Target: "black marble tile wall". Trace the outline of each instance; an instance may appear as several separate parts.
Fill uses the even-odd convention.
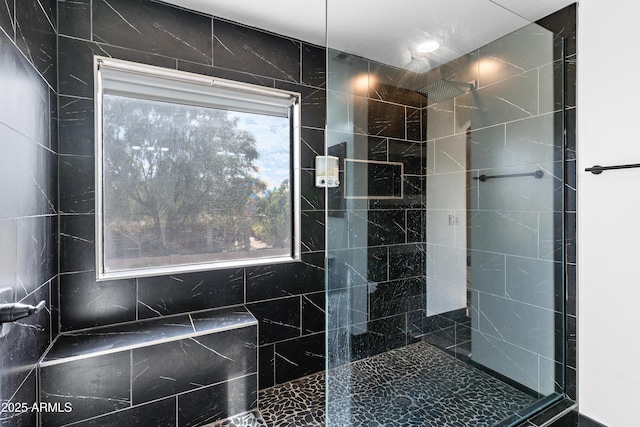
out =
[[[184,425],[201,425],[256,409],[258,385],[257,378],[257,321],[244,307],[226,309],[204,311],[189,315],[181,315],[92,329],[60,336],[45,356],[38,370],[40,400],[52,407],[62,408],[42,415],[42,425],[113,425],[123,424]]]
[[[341,178],[347,188],[351,185],[361,188],[346,197],[360,197],[339,201],[331,200],[329,218],[328,254],[330,266],[328,303],[329,335],[327,354],[331,366],[370,356],[404,345],[411,341],[410,328],[412,318],[423,317],[426,308],[425,229],[425,194],[426,152],[424,148],[422,103],[424,98],[412,89],[417,84],[419,75],[338,52],[331,52],[329,66],[330,108],[344,108],[353,123],[328,123],[330,153],[349,159],[399,163],[403,166],[402,193],[389,190],[396,168],[368,168],[367,179],[357,181],[348,169]],[[364,83],[350,85],[353,80]],[[368,74],[367,85],[363,76]]]
[[[55,118],[57,107],[56,78],[56,41],[55,10],[46,0],[30,0],[18,3],[11,0],[0,4],[0,176],[3,183],[0,187],[0,267],[1,287],[12,289],[3,296],[3,303],[18,302],[34,305],[45,300],[45,309],[31,316],[1,325],[3,347],[0,358],[0,401],[3,405],[0,421],[1,425],[36,425],[39,420],[36,412],[11,410],[25,405],[30,406],[37,402],[36,365],[57,332],[55,309],[58,266],[57,135]]]
[[[48,405],[63,409],[42,414],[42,425],[64,425],[72,423],[102,425],[114,425],[118,422],[133,424],[137,422],[156,425],[199,425],[220,420],[232,415],[249,411],[257,407],[257,364],[256,327],[253,319],[253,324],[225,330],[211,330],[203,334],[165,342],[170,336],[159,337],[161,342],[138,343],[139,347],[118,349],[119,342],[118,333],[105,331],[103,350],[116,352],[105,354],[86,353],[81,356],[65,357],[45,361],[39,371],[40,400]],[[215,312],[209,312],[212,324],[217,322]],[[81,337],[77,335],[68,337],[68,342]],[[188,330],[193,335],[193,327],[187,323]],[[65,351],[54,346],[54,350]]]
[[[261,358],[281,342],[287,342],[289,346],[301,348],[305,339],[323,333],[324,249],[324,191],[314,186],[315,156],[323,154],[325,114],[325,49],[316,46],[154,1],[102,0],[59,1],[59,24],[58,51],[59,87],[61,270],[59,295],[61,308],[60,332],[222,307],[245,304],[259,320],[261,387],[274,385],[276,363]],[[300,262],[98,283],[95,279],[94,192],[94,141],[93,58],[94,54],[299,92],[302,96],[302,182],[301,186],[302,232],[302,258]],[[279,370],[282,378],[294,378],[298,371],[293,369],[289,375],[281,366]],[[314,372],[323,368],[323,363],[309,364]]]

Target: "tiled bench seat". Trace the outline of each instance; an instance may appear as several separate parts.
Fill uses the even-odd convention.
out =
[[[41,425],[52,426],[72,424],[93,425],[108,425],[199,426],[252,410],[257,409],[257,320],[243,307],[159,318],[59,335],[39,365],[40,400],[59,411],[46,411],[41,413]]]

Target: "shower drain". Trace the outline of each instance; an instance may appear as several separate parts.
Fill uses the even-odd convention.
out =
[[[403,396],[397,396],[395,400],[397,404],[401,405],[402,406],[407,407],[411,406],[413,402],[412,401],[409,397]]]

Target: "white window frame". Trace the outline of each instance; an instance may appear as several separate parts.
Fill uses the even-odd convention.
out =
[[[96,277],[97,281],[154,276],[248,266],[300,261],[300,122],[300,93],[249,84],[105,57],[94,56],[95,131],[95,189]],[[266,114],[289,118],[292,124],[290,157],[292,170],[291,181],[292,241],[290,255],[259,258],[216,261],[193,264],[181,264],[158,267],[124,269],[116,271],[106,271],[104,255],[104,232],[103,215],[104,209],[103,186],[103,97],[105,93],[128,96],[157,101],[172,102],[182,101],[183,104],[251,113]]]

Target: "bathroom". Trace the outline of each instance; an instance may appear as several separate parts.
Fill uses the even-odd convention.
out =
[[[214,387],[177,384],[164,394],[139,395],[132,380],[149,374],[122,359],[138,357],[130,347],[120,353],[100,353],[105,363],[53,373],[63,363],[37,364],[64,340],[100,328],[151,323],[168,319],[241,308],[254,319],[243,326],[254,331],[254,354],[246,360],[251,369],[240,375],[256,386],[242,394],[251,407],[262,391],[338,367],[386,353],[416,342],[440,344],[461,361],[473,343],[472,357],[480,357],[482,348],[474,334],[495,321],[490,314],[472,316],[482,291],[467,286],[468,275],[478,281],[472,256],[467,274],[467,254],[503,253],[494,247],[468,246],[430,227],[441,213],[449,231],[468,228],[466,211],[487,209],[465,204],[469,193],[478,196],[486,183],[505,187],[507,180],[481,181],[480,174],[493,175],[497,165],[455,168],[466,154],[472,163],[488,159],[448,149],[450,141],[477,141],[475,130],[465,131],[472,118],[446,117],[453,98],[429,106],[417,90],[442,77],[470,84],[456,98],[458,109],[482,94],[483,82],[460,71],[474,59],[468,55],[448,64],[448,76],[441,67],[420,82],[404,80],[406,73],[370,58],[323,49],[321,41],[299,41],[213,17],[155,1],[34,1],[8,2],[0,8],[1,81],[0,130],[3,136],[2,235],[2,286],[14,289],[4,302],[45,303],[47,309],[3,327],[2,381],[3,425],[62,425],[91,421],[97,425],[135,420],[141,425],[200,425],[233,415],[234,410],[223,397],[200,392]],[[251,265],[215,270],[97,280],[94,91],[94,55],[301,93],[299,193],[300,262]],[[589,405],[589,375],[578,381],[576,334],[577,325],[576,182],[576,6],[566,2],[528,28],[546,40],[547,67],[531,66],[566,90],[559,94],[541,92],[549,108],[542,116],[560,110],[560,118],[534,126],[556,138],[558,123],[565,150],[552,149],[540,162],[545,176],[514,177],[525,191],[543,183],[552,192],[545,209],[536,213],[536,226],[556,230],[547,241],[551,256],[553,283],[566,286],[562,294],[553,284],[553,316],[539,319],[547,329],[537,337],[537,358],[551,363],[524,374],[536,384],[505,370],[501,375],[536,391],[545,405],[562,401],[563,422],[598,420],[612,426],[617,418],[593,402],[583,410],[581,395]],[[346,159],[403,165],[402,197],[368,199],[344,173]],[[315,186],[315,155],[341,156],[341,180],[352,196]],[[462,179],[464,190],[453,198],[437,194],[442,174]],[[341,23],[329,0],[327,11],[327,36],[330,46]],[[408,119],[401,126],[384,118],[389,105],[400,107]],[[56,411],[7,411],[39,401],[49,402]],[[365,89],[343,87],[363,70],[370,72]],[[369,101],[366,113],[381,119],[374,123],[359,115],[355,99]],[[496,57],[511,50],[493,39],[485,43]],[[104,376],[118,378],[102,388],[82,387]],[[517,322],[492,327],[519,337]],[[448,120],[459,127],[452,135],[437,127]],[[452,278],[453,286],[443,287],[432,272]],[[167,366],[163,377],[175,377],[182,365]],[[491,371],[500,371],[514,355],[508,353]],[[417,330],[432,322],[434,316],[441,321],[439,329]],[[345,130],[344,116],[362,131]],[[470,231],[469,241],[491,241]],[[530,172],[512,164],[508,173]],[[508,126],[493,120],[485,129]],[[460,318],[442,317],[442,313],[460,313]],[[350,346],[340,340],[350,331]],[[210,384],[224,383],[223,379],[207,378]],[[367,234],[367,225],[383,231]],[[480,365],[495,361],[493,352]],[[370,151],[357,152],[363,141]],[[532,365],[517,359],[513,366]],[[529,44],[532,33],[521,37]],[[530,343],[512,342],[516,348]],[[66,402],[74,409],[64,412]],[[445,205],[454,198],[459,204]]]

